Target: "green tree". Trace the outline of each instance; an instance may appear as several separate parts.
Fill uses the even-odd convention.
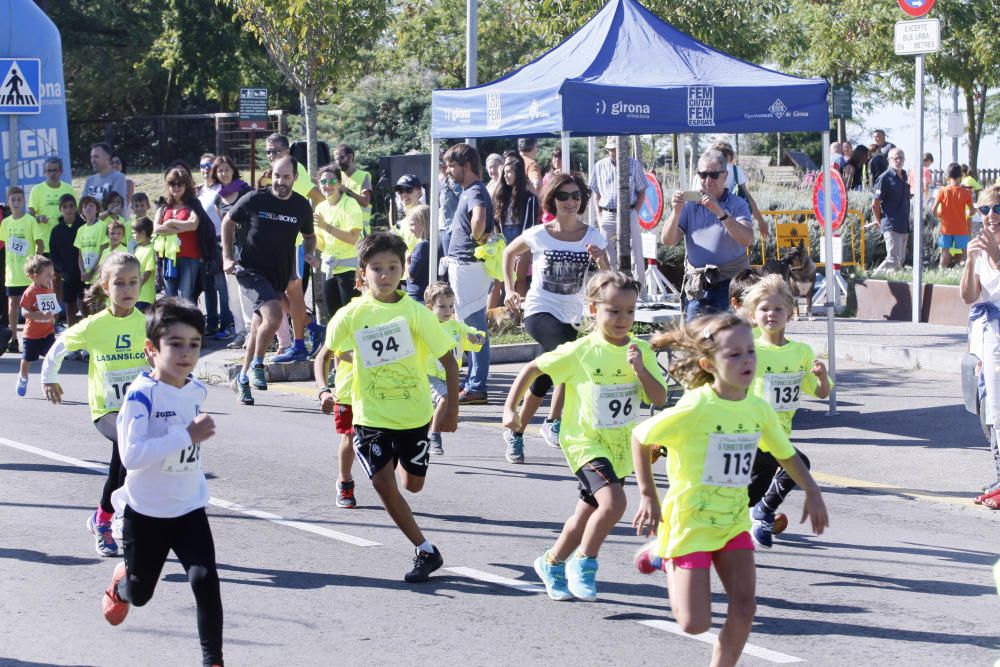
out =
[[[360,53],[380,36],[389,21],[387,0],[218,0],[219,3],[232,9],[235,17],[265,48],[275,66],[300,93],[305,120],[309,172],[316,173],[317,107],[320,96],[334,90],[343,92],[345,79],[358,71]]]

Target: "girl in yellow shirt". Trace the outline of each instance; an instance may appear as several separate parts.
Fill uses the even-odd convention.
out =
[[[689,634],[701,634],[712,626],[710,568],[713,563],[729,598],[727,618],[714,644],[712,666],[736,665],[750,632],[755,611],[755,569],[747,503],[747,487],[758,447],[772,454],[806,494],[802,521],[811,516],[813,532],[820,535],[828,524],[827,511],[816,483],[795,452],[769,403],[749,392],[756,370],[755,346],[749,322],[733,313],[704,316],[652,339],[654,348],[672,347],[677,356],[670,370],[689,390],[675,406],[639,424],[632,433],[632,453],[641,500],[632,524],[640,535],[658,534],[658,539],[641,549],[636,558],[637,568],[647,573],[660,569],[667,571],[671,606],[678,625]],[[660,507],[651,470],[651,449],[667,449],[670,487]]]

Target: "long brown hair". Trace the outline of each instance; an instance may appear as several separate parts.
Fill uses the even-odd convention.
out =
[[[167,206],[174,206],[189,203],[195,196],[195,189],[192,177],[189,171],[180,168],[174,167],[167,172],[164,182],[165,186],[164,194]],[[185,187],[179,196],[175,196],[170,188],[170,184],[180,182]]]
[[[669,368],[671,375],[679,379],[686,388],[693,389],[714,381],[714,375],[702,368],[699,362],[701,358],[711,359],[717,351],[717,334],[728,329],[751,326],[748,321],[732,312],[726,312],[699,317],[688,323],[681,323],[666,332],[655,335],[649,340],[655,350],[670,349],[676,354]]]
[[[496,222],[502,226],[508,209],[512,203],[511,217],[513,222],[519,224],[524,222],[525,211],[530,194],[527,188],[527,177],[524,162],[519,159],[509,159],[501,165],[499,184],[494,193],[493,200],[494,217]],[[504,172],[509,165],[514,171],[514,185],[508,185]]]

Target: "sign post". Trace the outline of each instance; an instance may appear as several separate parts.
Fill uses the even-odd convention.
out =
[[[922,167],[924,116],[924,54],[938,52],[941,43],[939,19],[909,20],[895,23],[895,54],[900,55],[915,55],[915,155],[911,157],[915,166],[912,187],[913,197],[913,248],[912,303],[911,322],[919,322],[921,317],[922,273],[923,182]],[[897,0],[904,11],[911,16],[921,16],[927,13],[936,0]]]
[[[241,88],[240,93],[239,116],[239,129],[244,130],[249,130],[251,139],[250,154],[251,184],[256,187],[255,169],[256,165],[256,130],[267,130],[268,114],[268,90],[264,88]]]
[[[846,216],[848,205],[848,199],[845,185],[838,171],[830,168],[825,176],[815,179],[813,189],[813,211],[822,230],[827,230],[827,218],[829,214],[829,227],[832,241],[830,252],[825,241],[821,248],[821,259],[825,264],[833,266],[833,280],[825,281],[822,293],[816,295],[817,299],[822,296],[830,297],[824,302],[834,309],[839,302],[838,286],[846,292],[846,286],[840,273],[840,261],[839,257],[842,253],[842,242],[838,232]],[[832,274],[828,271],[827,276]]]
[[[40,94],[41,64],[40,59],[19,58],[1,58],[0,66],[0,114],[9,115],[9,155],[7,167],[8,171],[7,178],[10,186],[17,186],[19,182],[20,152],[18,122],[18,114],[41,114]]]

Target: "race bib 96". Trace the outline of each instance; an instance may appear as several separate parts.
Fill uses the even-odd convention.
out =
[[[596,428],[614,428],[627,425],[638,418],[640,405],[639,388],[634,382],[627,384],[616,384],[596,385],[593,390],[594,406],[593,414],[596,421]]]

